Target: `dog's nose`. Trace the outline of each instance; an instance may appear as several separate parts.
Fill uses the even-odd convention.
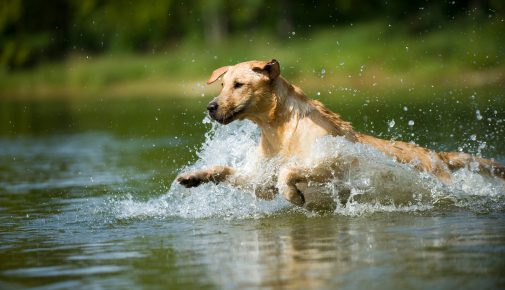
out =
[[[215,112],[217,110],[218,106],[217,102],[212,102],[208,104],[207,109],[210,112]]]

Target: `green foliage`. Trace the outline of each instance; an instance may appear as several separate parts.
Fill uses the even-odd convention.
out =
[[[71,37],[72,42],[76,48],[83,48],[95,51],[100,51],[105,49],[124,50],[136,50],[154,46],[156,41],[164,38],[166,33],[174,23],[169,23],[169,19],[166,14],[170,12],[171,2],[159,0],[147,1],[127,2],[118,0],[103,2],[104,1],[86,0],[84,1],[72,1],[72,7],[75,12],[74,25],[71,29]]]
[[[477,22],[484,21],[490,17],[494,19],[503,18],[504,6],[502,1],[491,0],[435,1],[416,0],[412,1],[346,0],[299,1],[279,0],[275,1],[259,0],[232,1],[228,0],[199,0],[185,1],[163,0],[140,1],[102,0],[58,0],[48,1],[26,0],[5,0],[0,2],[0,68],[9,70],[32,65],[48,59],[62,58],[75,54],[96,54],[110,52],[157,52],[179,47],[183,43],[193,42],[199,45],[214,46],[242,37],[258,33],[288,41],[293,31],[300,35],[306,34],[314,29],[328,28],[332,29],[375,19],[379,19],[402,27],[408,33],[414,36],[421,32],[433,31],[460,18],[470,18]]]
[[[95,89],[100,92],[112,86],[127,86],[133,83],[140,84],[147,88],[161,84],[164,92],[177,89],[177,85],[204,81],[210,72],[217,67],[252,59],[276,58],[281,62],[283,75],[310,91],[313,87],[328,87],[332,85],[359,85],[358,79],[371,86],[376,82],[383,84],[379,79],[397,79],[397,86],[401,85],[399,78],[416,82],[442,82],[469,73],[490,70],[499,74],[503,69],[505,36],[502,32],[505,27],[505,23],[490,21],[477,23],[463,19],[436,31],[412,34],[401,28],[391,27],[389,23],[382,21],[365,22],[346,27],[317,29],[310,33],[297,33],[286,40],[267,33],[250,34],[246,36],[232,35],[225,41],[208,46],[203,40],[189,40],[179,43],[177,47],[160,51],[141,54],[110,52],[105,55],[75,54],[63,61],[44,63],[34,69],[0,73],[0,95],[8,95],[12,92],[29,91],[39,88],[50,90],[56,87],[64,87],[79,92],[85,89]],[[321,73],[324,68],[325,76]]]

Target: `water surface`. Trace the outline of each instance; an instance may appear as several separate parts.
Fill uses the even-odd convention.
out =
[[[163,289],[286,289],[393,289],[499,289],[505,286],[505,191],[499,183],[489,183],[466,174],[461,186],[442,191],[451,198],[423,202],[403,207],[368,204],[321,213],[297,209],[280,198],[270,202],[257,200],[249,194],[222,186],[207,185],[197,190],[186,190],[172,184],[173,178],[184,167],[197,167],[203,164],[227,161],[235,155],[240,163],[245,150],[252,147],[257,137],[251,123],[236,124],[228,129],[203,121],[206,99],[153,98],[137,98],[128,100],[32,101],[1,101],[0,113],[0,289],[113,289],[136,288]],[[504,128],[505,102],[502,92],[497,88],[477,90],[429,91],[421,93],[397,92],[387,98],[379,94],[344,90],[321,96],[331,109],[341,112],[344,118],[352,121],[358,130],[378,136],[412,141],[437,150],[465,150],[505,162]],[[216,136],[229,138],[229,152],[219,154],[224,141],[215,140]]]

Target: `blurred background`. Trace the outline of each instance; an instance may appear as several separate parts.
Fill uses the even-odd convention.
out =
[[[129,96],[148,95],[152,96],[197,95],[208,88],[197,88],[215,67],[252,59],[278,59],[283,67],[283,74],[309,91],[326,88],[330,85],[349,86],[353,88],[396,88],[417,86],[426,84],[449,87],[475,87],[503,83],[505,47],[505,2],[499,0],[389,1],[373,1],[328,0],[321,1],[251,0],[240,1],[210,0],[179,1],[165,0],[141,1],[57,0],[48,2],[31,0],[3,0],[0,7],[0,92],[1,98],[36,97]]]

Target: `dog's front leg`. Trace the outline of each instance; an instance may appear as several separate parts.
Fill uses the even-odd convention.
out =
[[[307,170],[301,168],[292,167],[288,168],[282,168],[279,173],[278,182],[278,186],[279,190],[284,196],[288,201],[298,206],[303,206],[305,203],[305,198],[303,192],[297,188],[296,184],[302,182],[306,182],[306,176]]]
[[[204,183],[212,182],[217,184],[218,183],[225,181],[235,174],[235,169],[230,167],[224,166],[216,166],[209,168],[181,174],[175,180],[187,188],[196,187]]]
[[[327,182],[335,178],[341,178],[346,166],[337,158],[330,158],[313,167],[286,167],[281,169],[279,173],[278,184],[277,186],[287,200],[296,205],[301,206],[305,205],[305,197],[302,191],[297,186],[297,184],[303,183],[307,184],[309,182]],[[355,160],[351,164],[355,165]]]
[[[223,182],[242,189],[254,192],[257,197],[262,199],[269,200],[273,199],[278,192],[275,186],[269,183],[265,184],[255,184],[250,181],[255,179],[251,176],[245,176],[237,173],[237,170],[233,168],[225,166],[214,166],[214,167],[181,174],[176,179],[180,184],[188,188],[196,187],[204,183],[212,182],[217,184]]]

